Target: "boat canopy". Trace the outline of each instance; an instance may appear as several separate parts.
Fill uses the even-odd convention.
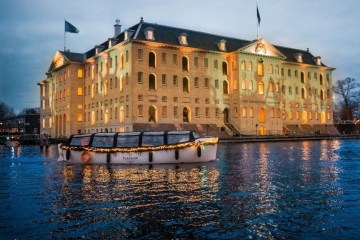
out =
[[[84,134],[74,135],[70,137],[69,142],[70,146],[84,146],[104,148],[110,148],[114,147],[123,148],[135,147],[144,146],[155,146],[168,145],[186,142],[193,141],[199,137],[197,133],[193,131],[161,131],[157,132],[132,132],[102,133]]]

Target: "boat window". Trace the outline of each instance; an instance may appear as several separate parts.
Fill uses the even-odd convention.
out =
[[[162,135],[143,135],[142,140],[142,146],[157,146],[164,145],[164,136]]]
[[[113,147],[113,141],[114,137],[112,136],[94,136],[92,144],[93,147]]]
[[[167,136],[168,144],[174,144],[184,142],[188,142],[189,140],[189,133],[185,134],[168,134]]]
[[[85,146],[89,144],[90,140],[90,134],[89,136],[73,137],[71,141],[70,145],[75,146]]]
[[[132,136],[118,136],[117,141],[117,147],[138,147],[139,143],[139,135],[134,135]]]

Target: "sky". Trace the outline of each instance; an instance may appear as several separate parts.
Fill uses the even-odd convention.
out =
[[[40,107],[40,96],[38,82],[45,79],[45,75],[57,50],[64,50],[64,18],[80,30],[78,34],[66,33],[66,47],[73,52],[83,53],[113,36],[115,20],[119,19],[123,30],[137,24],[142,16],[145,22],[154,23],[204,32],[247,40],[256,40],[257,27],[256,0],[107,0],[99,1],[86,0],[0,0],[0,102],[4,102],[18,112],[25,108]],[[299,1],[281,0],[274,0],[270,1],[258,0],[258,4],[261,20],[259,31],[259,37],[265,39],[272,44],[303,50],[309,49],[314,56],[321,56],[323,64],[337,69],[333,73],[333,81],[350,77],[360,80],[360,15],[358,11],[360,4],[360,0],[303,0]]]

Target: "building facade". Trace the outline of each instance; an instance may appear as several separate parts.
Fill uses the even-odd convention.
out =
[[[189,30],[148,23],[142,21],[121,33],[119,24],[115,25],[115,36],[85,53],[56,52],[45,79],[39,82],[41,103],[41,131],[55,137],[66,136],[79,132],[86,133],[109,131],[127,131],[153,129],[172,130],[189,128],[205,132],[205,128],[224,130],[229,134],[258,135],[287,134],[294,132],[312,133],[333,128],[332,72],[334,69],[323,64],[320,57],[315,57],[307,50],[301,50],[272,45],[264,39],[248,41]]]

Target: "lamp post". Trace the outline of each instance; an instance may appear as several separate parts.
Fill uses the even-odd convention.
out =
[[[256,135],[255,133],[256,137],[258,134],[257,130],[258,126],[258,124],[255,125],[256,129]]]

